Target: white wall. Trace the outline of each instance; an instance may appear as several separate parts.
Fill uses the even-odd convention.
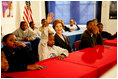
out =
[[[12,32],[16,30],[16,29],[20,27],[20,23],[23,19],[22,20],[23,14],[24,9],[25,1],[13,1],[13,18],[3,18],[1,14],[0,17],[1,15],[1,20],[2,30],[3,34],[7,34]],[[32,16],[35,24],[38,28],[40,25],[42,17],[43,18],[45,18],[45,6],[44,1],[31,1]],[[2,6],[1,4],[1,9],[0,9],[2,12]]]
[[[101,22],[103,23],[104,27],[103,31],[104,30],[110,32],[112,34],[116,33],[117,31],[117,19],[109,19],[109,12],[110,6],[109,8],[110,4],[110,1],[102,1],[102,9]]]
[[[16,19],[16,8],[17,8],[17,3],[16,2],[13,2],[13,4],[14,6],[13,6],[14,9],[13,9],[13,18],[10,17],[10,18],[3,18],[1,13],[1,26],[2,26],[2,32],[3,32],[3,34],[11,33],[12,31],[14,31],[14,29],[16,29],[16,24],[15,23],[16,23],[16,20],[15,20]],[[1,7],[2,8],[2,7]],[[2,9],[1,10],[2,10]]]

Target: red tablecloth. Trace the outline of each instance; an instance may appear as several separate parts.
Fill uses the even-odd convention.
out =
[[[95,77],[94,78],[98,77],[98,73],[96,68],[94,68],[82,65],[72,63],[64,61],[59,60],[52,58],[54,59],[50,59],[46,60],[36,63],[37,64],[38,64],[48,67],[41,70],[29,71],[19,72],[7,73],[1,74],[9,77],[18,78],[91,78]]]
[[[29,71],[20,72],[6,73],[2,73],[2,76],[6,76],[16,78],[86,78],[99,77],[101,75],[109,69],[114,65],[117,63],[117,47],[113,46],[103,45],[98,45],[93,48],[88,48],[78,51],[74,52],[69,54],[69,57],[66,58],[62,60],[59,60],[57,57],[49,59],[42,61],[41,61],[35,64],[39,64],[48,67],[46,68],[41,70]]]
[[[117,63],[117,47],[104,45],[98,45],[93,48],[88,48],[78,51],[74,52],[69,54],[69,57],[68,57],[61,61],[65,61],[77,64],[81,64],[82,65],[91,67],[96,68],[97,68],[99,72],[98,72],[100,77],[100,75],[101,75],[109,69],[114,65]],[[111,47],[110,49],[107,47]],[[104,48],[105,47],[107,48]]]
[[[117,46],[117,38],[116,38],[112,40],[106,40],[104,41],[104,45],[106,45]]]

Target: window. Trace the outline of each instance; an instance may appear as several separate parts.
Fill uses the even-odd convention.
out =
[[[95,1],[46,1],[47,13],[53,12],[55,15],[54,14],[55,19],[62,19],[64,22],[64,24],[69,24],[70,19],[74,19],[77,23],[79,25],[86,25],[86,22],[95,18],[96,13],[95,9],[96,11],[96,5],[97,5]]]
[[[56,5],[55,5],[55,17],[56,19],[62,19],[64,22],[69,22],[70,19],[70,17],[67,17],[70,16],[70,1],[56,1]],[[67,11],[67,12],[64,11]],[[67,13],[67,12],[69,12]],[[65,18],[66,17],[66,18]]]

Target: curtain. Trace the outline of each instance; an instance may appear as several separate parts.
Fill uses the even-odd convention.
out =
[[[72,19],[77,22],[78,25],[86,25],[87,21],[91,20],[95,18],[94,16],[96,16],[96,11],[93,11],[97,9],[96,7],[97,3],[96,5],[94,1],[46,1],[46,12],[47,14],[51,12],[53,12],[55,16],[54,15],[55,19],[62,19],[64,22],[64,24],[69,24],[70,19]]]

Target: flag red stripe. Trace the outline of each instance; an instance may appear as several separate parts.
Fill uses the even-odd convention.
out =
[[[30,12],[32,13],[31,6],[30,8]]]
[[[30,10],[29,12],[29,20],[32,21],[33,21],[32,18]]]
[[[28,12],[26,7],[25,5],[25,10],[28,15]]]
[[[23,19],[27,24],[28,29],[29,28],[28,24],[30,23],[28,23],[27,22],[23,16]]]
[[[29,22],[33,21],[32,15],[32,11],[30,6],[29,9],[25,6],[24,6],[23,19],[27,24],[28,29],[29,27]]]
[[[24,14],[28,22],[29,22],[28,18],[24,10]]]

